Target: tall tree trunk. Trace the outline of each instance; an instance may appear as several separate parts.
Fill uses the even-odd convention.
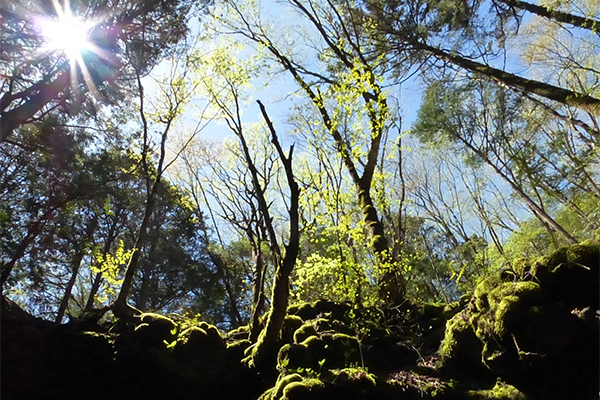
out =
[[[23,104],[11,110],[5,112],[1,110],[0,119],[0,143],[7,139],[14,130],[28,121],[37,113],[51,101],[57,98],[59,94],[66,89],[70,88],[70,73],[66,71],[62,71],[51,83],[41,82],[37,85],[41,86],[35,95],[28,96],[29,99]],[[2,101],[7,107],[10,102],[9,97],[2,97]]]
[[[466,70],[484,75],[501,84],[531,93],[566,105],[575,107],[595,115],[600,115],[600,99],[581,93],[576,92],[539,81],[524,78],[514,74],[494,68],[460,56],[420,42],[413,42],[412,44],[416,49],[423,50],[433,55],[437,58],[451,63]]]
[[[94,299],[100,287],[102,280],[102,272],[100,272],[95,275],[88,297],[84,310],[85,312],[90,311],[93,309],[94,303]]]
[[[151,216],[154,210],[155,198],[158,191],[159,182],[159,178],[157,178],[147,199],[146,207],[143,220],[138,232],[138,236],[134,247],[133,252],[126,269],[123,282],[116,300],[113,307],[113,312],[117,318],[127,318],[138,311],[127,304],[127,299],[132,287],[135,274],[139,266],[139,262],[141,258],[142,252],[147,236],[147,232]]]
[[[72,264],[73,270],[70,278],[68,282],[56,316],[55,323],[61,324],[68,306],[69,300],[71,299],[72,291],[78,275],[85,252],[85,247],[82,246],[75,257]]]
[[[562,23],[570,24],[581,28],[590,30],[595,33],[600,32],[600,21],[590,18],[577,16],[572,14],[550,9],[546,7],[518,0],[497,0],[511,7],[516,7],[542,17]]]
[[[140,312],[126,303],[133,284],[133,280],[140,261],[144,244],[147,238],[149,224],[154,208],[163,173],[166,154],[166,143],[168,134],[172,124],[177,115],[179,103],[173,106],[172,112],[165,123],[164,129],[161,135],[159,159],[156,171],[156,176],[152,181],[150,169],[148,165],[149,128],[144,108],[144,89],[141,80],[140,72],[136,70],[136,74],[140,99],[140,105],[139,109],[140,119],[142,123],[144,144],[142,152],[142,163],[147,181],[147,197],[146,206],[142,223],[139,229],[135,245],[133,249],[133,253],[127,266],[123,282],[117,298],[113,306],[113,313],[118,318],[129,318]]]
[[[251,342],[256,342],[260,333],[259,319],[264,305],[264,289],[263,285],[264,281],[263,275],[264,271],[263,255],[260,248],[261,242],[258,238],[256,243],[251,239],[253,266],[253,291],[252,310],[250,326],[250,334],[249,338]]]
[[[239,310],[233,289],[231,286],[229,275],[226,264],[221,255],[209,250],[208,253],[210,258],[213,263],[217,268],[218,274],[225,287],[230,303],[230,317],[232,326],[238,325],[238,326],[242,324],[243,320],[239,311]]]
[[[73,260],[72,265],[73,271],[65,289],[65,292],[61,301],[55,322],[61,324],[68,306],[69,300],[71,299],[72,291],[78,276],[79,271],[84,257],[89,244],[93,239],[94,233],[98,225],[98,216],[96,215],[88,224],[86,228],[86,234],[85,238],[82,238],[80,243],[79,243],[77,252]]]
[[[109,252],[117,236],[116,231],[118,225],[118,221],[123,211],[122,210],[118,210],[115,215],[103,246],[102,255],[105,260],[106,256]],[[98,272],[95,276],[92,284],[84,310],[85,312],[92,311],[94,304],[94,300],[102,282],[102,272]]]
[[[357,187],[358,196],[363,215],[371,241],[371,248],[373,249],[379,271],[378,290],[381,299],[390,304],[399,304],[403,301],[405,284],[403,276],[398,270],[398,266],[394,258],[385,233],[383,224],[379,219],[370,194],[370,187],[360,183]]]
[[[384,122],[377,119],[383,116],[370,114],[371,124],[371,140],[366,162],[362,176],[358,172],[349,149],[335,125],[330,116],[320,92],[315,92],[304,80],[292,62],[270,43],[263,43],[292,75],[311,100],[321,115],[325,126],[329,131],[335,142],[340,156],[355,186],[362,209],[363,218],[369,232],[378,267],[381,273],[379,280],[379,293],[385,301],[403,302],[405,290],[405,282],[396,262],[392,256],[392,251],[389,245],[382,222],[379,219],[370,194],[370,188],[378,157]],[[387,110],[387,106],[380,90],[376,89],[373,93],[362,93],[367,105],[372,108],[382,108]],[[376,86],[374,80],[371,85]],[[330,47],[336,47],[332,43]]]

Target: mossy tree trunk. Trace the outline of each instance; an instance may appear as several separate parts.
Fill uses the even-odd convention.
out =
[[[261,241],[260,237],[256,237],[251,231],[248,234],[252,249],[253,273],[253,295],[250,328],[250,339],[252,342],[256,342],[260,333],[260,326],[259,321],[260,315],[264,307],[265,298],[264,289],[264,279],[265,275],[264,270],[264,260],[261,248],[262,241]]]
[[[285,155],[278,140],[275,130],[262,103],[258,101],[262,113],[272,135],[272,142],[275,147],[285,170],[287,181],[290,191],[290,204],[288,209],[290,230],[288,243],[285,247],[285,255],[282,255],[275,233],[268,207],[263,190],[258,179],[258,172],[253,163],[244,139],[243,135],[239,135],[247,162],[248,162],[257,196],[259,200],[259,209],[262,214],[269,237],[272,250],[276,261],[275,265],[276,269],[272,292],[271,311],[268,316],[265,328],[261,331],[256,344],[248,360],[250,365],[260,367],[264,365],[271,365],[276,359],[280,335],[287,309],[289,297],[289,279],[299,253],[299,187],[293,176],[292,165],[293,145],[290,149],[288,156]]]

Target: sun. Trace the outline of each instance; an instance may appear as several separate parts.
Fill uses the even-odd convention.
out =
[[[44,15],[36,16],[34,22],[44,43],[40,50],[44,53],[51,53],[66,57],[72,88],[75,93],[82,79],[94,98],[98,98],[99,94],[86,64],[91,60],[101,58],[110,63],[115,62],[115,57],[108,51],[93,43],[92,34],[96,27],[102,24],[103,18],[83,18],[72,11],[69,0],[52,0],[55,12],[55,16]],[[89,67],[94,68],[94,61]]]
[[[93,45],[89,40],[90,31],[94,26],[93,22],[81,20],[67,12],[55,19],[45,19],[40,21],[41,34],[46,44],[46,49],[50,51],[58,51],[63,52],[71,61],[77,58],[84,52],[93,49]]]

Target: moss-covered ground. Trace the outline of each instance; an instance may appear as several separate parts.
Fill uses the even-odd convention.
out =
[[[226,333],[207,323],[147,313],[132,321],[102,325],[81,321],[59,325],[29,316],[8,299],[2,299],[1,352],[1,399],[245,399],[251,400],[378,399],[597,399],[599,386],[599,320],[600,246],[596,243],[585,243],[560,250],[544,259],[516,262],[513,268],[481,282],[473,294],[452,305],[406,304],[395,307],[364,307],[322,301],[290,307],[283,327],[276,363],[256,369],[241,361],[253,351],[246,326]]]

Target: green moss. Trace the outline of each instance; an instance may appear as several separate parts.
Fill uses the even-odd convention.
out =
[[[163,347],[165,342],[170,343],[176,339],[176,333],[177,329],[175,323],[170,319],[158,314],[147,313],[140,315],[141,323],[137,325],[134,331],[134,335],[140,343],[153,347]]]
[[[551,255],[547,257],[544,263],[548,268],[551,271],[557,267],[567,262],[568,261],[567,254],[567,246],[558,250]]]
[[[303,321],[300,317],[293,315],[286,315],[283,325],[281,333],[281,337],[283,342],[288,343],[293,341],[295,337],[295,332],[303,326]]]
[[[567,259],[569,263],[576,264],[586,266],[590,268],[598,268],[600,261],[600,245],[594,243],[585,244],[575,245],[568,248],[567,253]]]
[[[174,335],[174,331],[176,330],[176,326],[174,322],[170,319],[164,316],[158,314],[152,313],[143,313],[140,318],[142,325],[147,324],[151,325],[153,330],[157,333],[162,332],[166,336],[170,335]]]
[[[288,307],[287,312],[288,315],[305,315],[313,311],[313,308],[311,304],[307,302],[300,302],[300,303],[292,305],[293,306]]]
[[[305,379],[300,382],[291,382],[290,384],[286,385],[283,391],[283,396],[279,399],[284,400],[310,400],[314,394],[314,392],[325,387],[324,383],[317,379]]]
[[[359,381],[364,383],[367,387],[376,387],[376,376],[361,368],[344,368],[342,369],[338,369],[330,370],[329,372],[332,376],[332,381],[339,385],[347,384],[349,382],[355,382]]]
[[[516,388],[513,386],[505,383],[500,380],[498,380],[495,385],[491,390],[487,390],[469,391],[469,398],[473,400],[482,400],[486,399],[495,400],[525,400],[528,398]]]
[[[301,375],[297,374],[290,374],[292,375],[280,376],[276,384],[275,389],[272,393],[272,399],[277,399],[282,398],[285,387],[290,384],[294,382],[302,382],[303,379]]]
[[[541,288],[537,283],[529,281],[524,282],[506,283],[490,292],[489,298],[490,310],[493,314],[494,328],[494,333],[502,338],[506,333],[507,318],[509,323],[513,321],[517,321],[521,322],[526,316],[527,308],[528,305],[536,302],[541,299]]]
[[[175,323],[169,318],[159,314],[153,313],[143,313],[140,317],[141,323],[151,323],[158,326],[163,326],[167,328],[172,329],[175,327]]]
[[[446,332],[443,340],[440,346],[439,352],[443,359],[448,359],[453,357],[455,353],[457,344],[457,337],[470,330],[472,333],[472,329],[468,322],[465,320],[463,315],[459,315],[446,322]]]
[[[239,351],[240,349],[244,349],[244,350],[252,344],[250,340],[246,339],[242,339],[244,340],[238,340],[227,344],[226,347],[229,350]],[[242,353],[243,355],[243,350]]]
[[[465,294],[457,301],[448,304],[444,307],[443,312],[445,319],[450,319],[464,308],[468,304],[472,297],[471,294]]]
[[[248,338],[250,331],[250,326],[248,325],[243,325],[226,333],[225,337],[228,339],[238,340]]]
[[[295,331],[293,338],[295,343],[300,343],[312,336],[318,335],[317,334],[317,332],[312,322],[308,322],[303,325]]]
[[[481,369],[482,365],[481,360],[483,348],[483,344],[476,335],[468,319],[468,315],[463,311],[455,316],[446,323],[446,329],[444,337],[439,349],[443,364],[448,368],[466,371],[473,369]]]

